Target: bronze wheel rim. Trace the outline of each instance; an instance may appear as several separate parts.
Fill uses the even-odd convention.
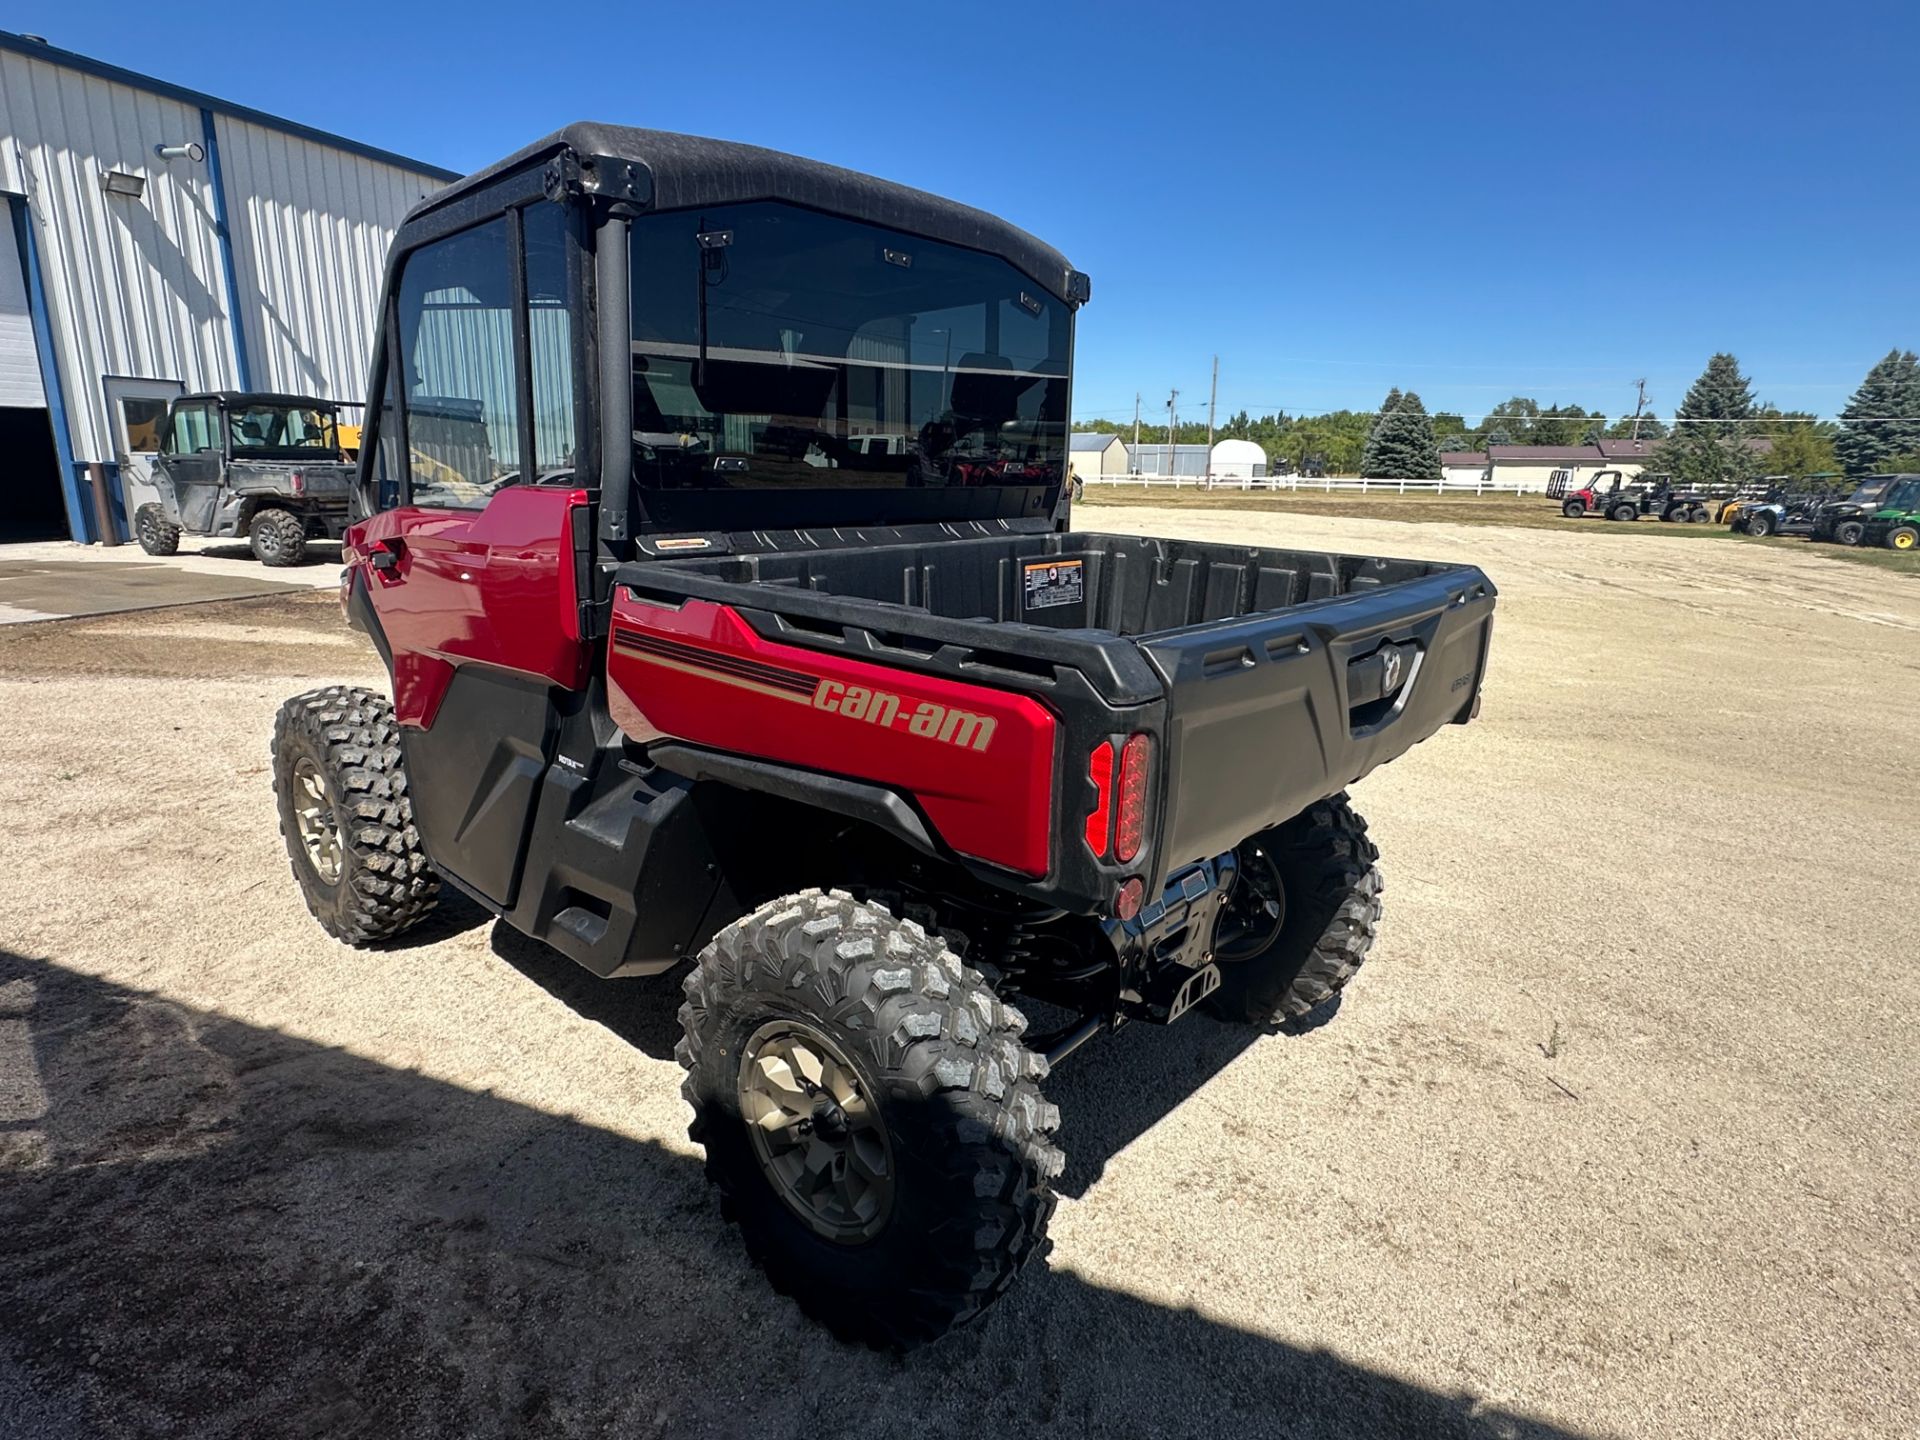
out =
[[[877,1104],[853,1064],[823,1032],[802,1020],[780,1019],[760,1026],[743,1046],[737,1084],[739,1105],[763,1173],[784,1203],[817,1234],[836,1243],[852,1245],[870,1240],[883,1229],[891,1213],[895,1176],[889,1138]]]
[[[318,766],[312,759],[303,757],[295,765],[292,778],[292,800],[297,829],[308,863],[324,884],[333,885],[339,882],[343,868],[344,844],[326,782]]]

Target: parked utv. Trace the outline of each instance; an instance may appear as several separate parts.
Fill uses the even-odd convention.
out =
[[[1882,544],[1890,526],[1876,526],[1880,511],[1891,505],[1899,512],[1899,501],[1892,493],[1906,477],[1892,474],[1867,477],[1844,499],[1831,500],[1815,517],[1809,536],[1816,540],[1828,540],[1847,545]]]
[[[344,461],[333,402],[300,396],[245,392],[223,392],[176,397],[169,405],[153,477],[160,499],[140,506],[134,516],[135,536],[148,555],[176,554],[181,534],[246,537],[256,558],[268,566],[290,566],[302,561],[309,537],[340,538],[346,526],[355,469]]]
[[[1381,916],[1378,854],[1344,788],[1479,707],[1496,592],[1473,566],[1076,532],[1065,491],[1073,326],[1090,284],[1053,249],[997,218],[906,188],[752,147],[580,123],[436,194],[409,214],[390,257],[342,603],[388,664],[394,695],[330,686],[284,705],[271,744],[281,826],[305,902],[330,934],[355,945],[392,939],[429,913],[442,881],[601,976],[685,975],[678,1057],[709,1177],[772,1282],[839,1334],[879,1345],[916,1344],[978,1315],[1041,1248],[1064,1158],[1044,1086],[1052,1066],[1103,1030],[1209,1012],[1261,1027],[1323,1007],[1367,956]]]
[[[1656,515],[1661,521],[1700,523],[1711,519],[1713,499],[1705,493],[1676,489],[1667,476],[1653,476],[1631,481],[1618,469],[1598,470],[1585,485],[1575,487],[1571,470],[1559,469],[1548,478],[1547,497],[1560,501],[1563,515],[1577,519],[1597,513],[1612,521],[1635,521],[1645,515]]]
[[[1862,527],[1861,543],[1910,553],[1920,549],[1920,475],[1907,474],[1885,477],[1887,482],[1876,507],[1858,521]]]

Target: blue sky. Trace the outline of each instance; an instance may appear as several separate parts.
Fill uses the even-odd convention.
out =
[[[1510,395],[1629,411],[1638,376],[1664,415],[1715,349],[1733,349],[1765,400],[1830,414],[1889,347],[1920,347],[1920,7],[1888,3],[1458,4],[1217,5],[905,4],[373,5],[341,0],[315,7],[16,1],[4,23],[78,51],[457,169],[475,168],[576,117],[640,124],[767,144],[921,186],[997,211],[1055,244],[1095,280],[1079,339],[1077,415],[1130,416],[1136,389],[1151,420],[1177,385],[1184,418],[1203,413],[1211,355],[1221,356],[1221,410],[1372,408],[1391,385],[1418,390],[1431,408],[1477,414]]]

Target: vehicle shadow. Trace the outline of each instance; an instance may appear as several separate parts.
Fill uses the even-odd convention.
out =
[[[279,568],[297,569],[310,568],[317,565],[331,565],[337,567],[341,564],[341,541],[309,539],[303,558],[296,565]],[[255,566],[260,564],[247,542],[208,544],[197,548],[191,553],[207,559],[244,561]]]
[[[1045,1086],[1046,1097],[1061,1107],[1064,1122],[1058,1138],[1068,1156],[1066,1168],[1054,1186],[1062,1194],[1078,1198],[1100,1179],[1112,1158],[1158,1123],[1247,1050],[1264,1041],[1273,1045],[1326,1024],[1340,1008],[1338,996],[1306,1017],[1272,1029],[1221,1023],[1199,1013],[1166,1027],[1138,1023],[1096,1038],[1058,1064]],[[490,941],[493,954],[586,1020],[603,1027],[653,1059],[670,1060],[680,1035],[681,969],[656,978],[604,980],[503,922],[495,922]],[[445,923],[469,929],[458,914]],[[477,905],[458,897],[476,915],[485,917]]]
[[[1475,1440],[1560,1440],[1569,1433],[1460,1394],[1437,1393],[1317,1349],[1294,1346],[1036,1266],[979,1325],[903,1358],[838,1344],[765,1285],[718,1214],[692,1155],[0,950],[0,1431],[42,1438],[91,1435],[296,1436],[901,1435],[1030,1434],[1042,1428],[1130,1436],[1471,1437]]]

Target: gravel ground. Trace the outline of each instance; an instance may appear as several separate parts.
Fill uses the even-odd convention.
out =
[[[370,954],[334,946],[304,914],[276,838],[265,756],[272,711],[289,692],[379,673],[324,594],[18,627],[0,633],[0,834],[0,1436],[702,1435],[1905,1436],[1920,1430],[1914,1021],[1920,936],[1906,875],[1920,851],[1920,584],[1786,550],[1560,532],[1132,508],[1082,516],[1095,527],[1478,561],[1503,588],[1486,712],[1359,785],[1388,874],[1384,939],[1332,1022],[1298,1035],[1258,1035],[1195,1018],[1165,1032],[1136,1027],[1080,1054],[1052,1082],[1070,1158],[1051,1256],[976,1328],[901,1360],[837,1345],[766,1288],[708,1198],[677,1094],[672,992],[593,979],[458,905],[404,945]]]

